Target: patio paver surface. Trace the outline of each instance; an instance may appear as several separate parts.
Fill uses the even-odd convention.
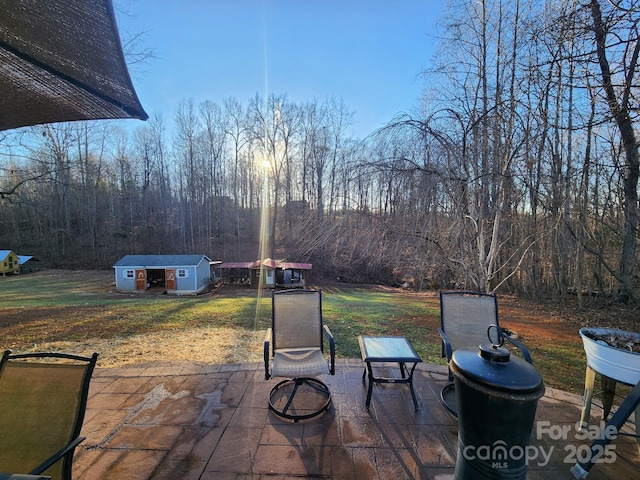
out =
[[[362,379],[363,365],[360,359],[336,361],[336,375],[321,378],[331,389],[333,402],[328,412],[314,419],[295,423],[278,418],[267,409],[267,397],[276,380],[265,381],[263,365],[256,363],[221,365],[194,363],[148,363],[117,368],[97,368],[94,374],[82,434],[87,438],[76,451],[74,473],[75,480],[194,480],[324,478],[362,480],[453,479],[457,448],[458,424],[439,403],[439,391],[447,382],[447,367],[419,363],[415,373],[414,384],[420,407],[416,412],[407,385],[375,384],[370,409],[365,408],[367,385]],[[572,479],[569,469],[592,441],[578,434],[575,424],[580,419],[581,397],[547,387],[545,395],[539,402],[531,442],[530,460],[527,479]],[[619,437],[611,443],[612,462],[594,465],[588,479],[640,479],[640,457],[635,439]],[[594,425],[601,409],[592,408]]]

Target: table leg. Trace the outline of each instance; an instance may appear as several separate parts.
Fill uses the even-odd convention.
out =
[[[581,416],[580,425],[581,429],[585,427],[589,422],[591,406],[592,399],[596,373],[591,367],[587,366],[586,371],[585,384],[585,388],[583,398],[583,406]]]
[[[606,421],[610,413],[612,408],[615,395],[616,385],[616,381],[606,376],[601,375],[602,394],[603,406],[603,416],[602,420]]]
[[[574,477],[580,479],[585,479],[596,460],[605,453],[605,446],[609,444],[611,440],[609,433],[612,426],[616,432],[620,430],[622,426],[627,420],[633,411],[637,413],[640,408],[640,382],[637,383],[608,422],[601,433],[601,438],[599,438],[592,443],[588,462],[582,463],[576,463],[570,470]]]
[[[368,372],[368,389],[366,403],[366,407],[369,408],[371,399],[372,391],[374,380],[372,367],[370,362],[366,362],[366,369]]]
[[[409,385],[411,394],[413,399],[414,405],[416,412],[418,409],[418,404],[416,396],[413,385],[413,377],[414,371],[418,363],[414,363],[409,373]]]
[[[404,362],[399,362],[401,374],[401,379],[381,377],[375,378],[373,372],[373,368],[371,362],[365,362],[365,369],[362,378],[364,380],[366,375],[368,375],[368,386],[366,403],[366,407],[369,408],[372,395],[373,383],[397,383],[408,384],[416,411],[419,410],[417,398],[413,385],[413,377],[417,362],[413,362],[411,369],[408,368]]]

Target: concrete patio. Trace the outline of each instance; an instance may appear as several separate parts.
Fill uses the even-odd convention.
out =
[[[257,363],[224,365],[193,363],[150,363],[111,369],[99,368],[94,373],[83,433],[87,438],[76,451],[74,474],[75,480],[214,479],[257,479],[323,478],[363,480],[453,479],[457,446],[457,422],[449,416],[439,402],[439,390],[447,382],[446,367],[419,363],[415,376],[415,386],[420,408],[416,412],[407,385],[375,385],[370,409],[365,408],[367,387],[362,378],[363,366],[361,360],[338,360],[335,375],[322,378],[332,390],[333,406],[317,419],[294,423],[277,418],[267,409],[267,397],[276,380],[265,381],[263,366]],[[540,455],[529,462],[528,479],[555,479],[574,478],[569,472],[581,445],[590,445],[591,440],[582,440],[574,427],[580,416],[581,397],[547,387],[546,395],[539,402],[531,444]],[[620,436],[612,442],[612,462],[594,465],[588,479],[640,479],[640,457],[635,439]]]

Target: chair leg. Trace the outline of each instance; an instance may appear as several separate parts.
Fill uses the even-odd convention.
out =
[[[287,379],[280,382],[272,388],[269,397],[269,407],[277,416],[296,421],[312,418],[326,411],[329,407],[331,403],[331,399],[330,392],[326,384],[314,378],[297,378],[293,379]],[[291,408],[295,397],[303,386],[311,387],[310,389],[319,393],[321,398],[320,405],[302,409],[305,413],[291,413]],[[287,386],[291,386],[292,390],[289,394],[284,407],[280,408],[274,404],[274,396],[278,391]]]
[[[298,388],[302,384],[300,380],[296,379],[294,383],[293,389],[284,407],[281,411],[283,414],[287,414],[286,413],[290,407],[297,392]]]
[[[440,392],[440,396],[441,402],[443,406],[447,411],[452,416],[457,419],[458,417],[457,409],[453,407],[447,399],[448,396],[455,395],[455,385],[452,381],[443,387]]]

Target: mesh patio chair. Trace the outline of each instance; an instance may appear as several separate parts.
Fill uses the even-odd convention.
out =
[[[323,325],[322,312],[322,290],[299,289],[272,292],[272,326],[268,329],[264,344],[265,380],[275,377],[286,378],[272,388],[269,397],[269,408],[279,416],[296,421],[315,417],[329,408],[331,401],[330,393],[326,384],[313,377],[335,373],[335,349],[334,338],[327,326]],[[328,338],[330,350],[330,363],[324,356],[324,336]]]
[[[83,423],[87,401],[90,380],[99,354],[95,353],[91,358],[59,353],[39,353],[11,355],[11,351],[5,351],[0,362],[0,471],[18,474],[43,475],[51,476],[55,480],[71,480],[74,448],[85,439],[79,436]]]
[[[477,292],[457,291],[440,291],[441,326],[438,330],[442,340],[442,355],[450,363],[453,352],[460,348],[477,348],[482,344],[489,343],[488,333],[490,325],[495,325],[499,336],[519,349],[525,361],[532,363],[531,357],[525,346],[511,337],[505,329],[499,326],[497,296],[493,294],[486,294]],[[453,376],[449,368],[449,382],[441,391],[440,395],[443,406],[455,417],[457,417],[457,411],[455,403]],[[493,343],[500,343],[501,339],[496,337]]]

